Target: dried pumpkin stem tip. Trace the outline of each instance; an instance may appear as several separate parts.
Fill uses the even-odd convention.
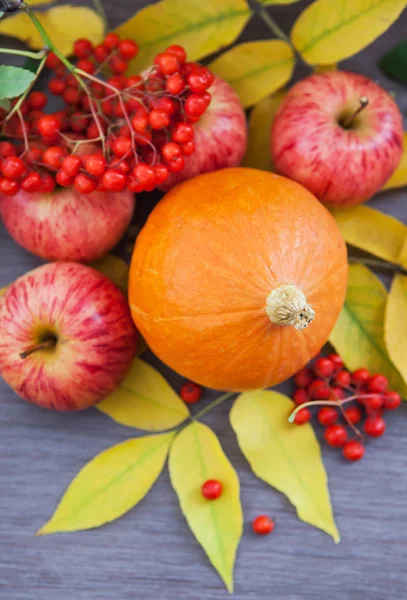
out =
[[[275,324],[283,326],[293,325],[295,328],[300,330],[306,328],[313,320],[315,316],[315,312],[308,304],[305,296],[302,291],[292,284],[283,284],[271,291],[266,300],[266,312],[270,320]]]

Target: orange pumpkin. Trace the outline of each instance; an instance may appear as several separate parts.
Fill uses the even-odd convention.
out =
[[[347,280],[347,261],[345,244],[333,218],[315,197],[298,183],[274,174],[250,169],[231,168],[199,176],[183,183],[168,193],[152,212],[138,238],[131,265],[129,295],[131,310],[135,323],[154,353],[164,362],[183,376],[211,388],[238,391],[268,387],[286,379],[306,364],[324,345],[343,305]]]

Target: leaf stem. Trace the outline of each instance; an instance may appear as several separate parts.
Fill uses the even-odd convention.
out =
[[[94,7],[101,17],[103,21],[105,26],[105,30],[108,31],[110,28],[105,9],[101,0],[93,0]]]
[[[377,267],[375,268],[389,270],[395,273],[400,273],[407,276],[407,270],[401,266],[388,262],[376,259],[365,258],[359,257],[349,256],[348,259],[350,263],[362,264],[368,266]]]
[[[45,56],[46,52],[44,49],[43,49],[38,52],[33,52],[21,50],[14,49],[0,48],[0,53],[14,55],[19,56],[23,56],[27,58],[31,58],[36,60],[40,60]]]
[[[269,14],[267,10],[256,0],[254,3],[254,10],[257,15],[261,18],[270,31],[274,33],[277,37],[289,44],[291,48],[295,51],[289,38]]]
[[[235,393],[233,392],[228,392],[220,396],[208,405],[203,409],[194,415],[191,415],[191,420],[196,421],[198,420],[214,409],[214,408],[218,406],[235,395]]]

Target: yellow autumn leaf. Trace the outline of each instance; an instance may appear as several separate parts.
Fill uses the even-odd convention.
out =
[[[26,3],[31,6],[41,5],[46,4],[50,4],[56,2],[56,0],[26,0]]]
[[[407,384],[407,276],[400,275],[396,275],[392,283],[387,302],[385,316],[385,341],[388,352],[391,359],[403,377]]]
[[[290,46],[286,42],[278,40],[256,41],[239,44],[223,54],[208,65],[212,71],[231,84],[239,96],[244,107],[248,107],[276,91],[288,82],[291,77],[295,63],[294,54]]]
[[[327,476],[322,460],[320,447],[311,425],[307,424],[297,428],[288,422],[288,417],[296,405],[287,397],[274,391],[254,391],[241,394],[236,400],[231,411],[230,420],[237,437],[240,449],[245,456],[256,476],[286,495],[295,508],[300,519],[322,530],[332,537],[336,543],[341,539],[334,520],[328,487]]]
[[[185,48],[189,60],[196,60],[217,51],[224,46],[231,44],[240,34],[252,14],[246,0],[208,0],[192,4],[190,0],[162,0],[142,9],[115,30],[123,37],[135,38],[140,48],[139,55],[131,62],[130,73],[137,73],[142,71],[153,63],[154,56],[172,44],[180,44]]]
[[[405,397],[407,393],[407,387],[398,371],[392,362],[387,352],[384,339],[384,322],[387,297],[387,291],[379,279],[366,267],[362,265],[349,265],[348,288],[344,307],[330,336],[329,341],[343,359],[348,369],[353,370],[364,366],[372,373],[380,373],[388,377],[390,389],[395,390]]]
[[[273,171],[273,166],[271,161],[270,144],[270,136],[271,126],[278,108],[285,96],[287,92],[282,90],[272,95],[265,98],[258,103],[253,109],[249,117],[248,136],[248,140],[246,152],[242,162],[242,166],[254,168],[266,171]]]
[[[397,168],[391,177],[384,186],[383,189],[384,190],[392,189],[407,186],[407,132],[405,132],[403,136],[403,152],[402,157],[399,164]]]
[[[229,592],[233,592],[233,571],[236,554],[243,528],[243,518],[239,495],[239,480],[237,474],[224,453],[217,437],[211,429],[201,423],[193,422],[178,434],[171,447],[169,459],[169,468],[171,481],[179,499],[182,511],[193,533],[224,582]],[[201,493],[201,486],[208,478],[222,481],[223,490],[222,494],[217,500],[206,500]]]
[[[48,10],[35,13],[38,19],[47,32],[58,49],[65,55],[69,55],[72,51],[73,44],[76,39],[84,37],[97,44],[102,41],[104,33],[104,23],[99,14],[89,8],[66,5],[67,6],[57,6]],[[25,13],[22,11],[0,21],[0,34],[14,37],[24,42],[31,48],[38,50],[44,46],[43,40],[35,27]]]
[[[105,450],[86,464],[70,484],[51,519],[36,533],[39,535],[95,528],[115,520],[122,516],[142,500],[149,491],[163,469],[170,444],[173,438],[173,433],[131,439]]]
[[[355,54],[367,46],[386,31],[397,19],[407,4],[407,0],[345,0],[340,2],[331,0],[316,0],[301,13],[295,23],[291,32],[292,43],[308,64],[329,64],[338,62]]]
[[[293,4],[299,1],[300,0],[258,0],[260,4],[265,5],[263,6],[274,5]]]
[[[190,413],[186,405],[175,392],[160,373],[148,363],[136,358],[125,378],[117,388],[104,400],[97,405],[98,409],[109,416],[115,421],[123,425],[149,431],[160,431],[176,427],[189,417]]]
[[[314,72],[319,73],[324,73],[334,71],[336,71],[338,67],[337,63],[332,63],[334,64],[319,65],[315,65],[314,70]]]
[[[3,286],[5,287],[1,287],[0,290],[0,298],[4,295],[7,289],[7,286]]]
[[[404,242],[407,240],[407,226],[397,219],[367,206],[358,206],[340,209],[330,209],[331,214],[333,215],[346,242],[351,245],[363,250],[390,262],[399,263],[401,258],[401,253]]]
[[[91,267],[99,271],[114,282],[125,294],[127,294],[128,284],[129,268],[127,264],[123,259],[111,254],[107,254],[107,255],[91,264]]]

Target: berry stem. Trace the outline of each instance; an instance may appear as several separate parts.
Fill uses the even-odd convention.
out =
[[[364,399],[373,397],[377,394],[366,394],[364,395],[354,395],[349,397],[342,400],[339,399],[330,401],[328,400],[312,400],[304,403],[297,406],[290,415],[288,419],[289,423],[293,423],[296,415],[301,409],[305,408],[319,405],[326,406],[332,406],[337,407],[346,403],[352,401],[359,399]]]
[[[20,353],[20,359],[24,359],[35,353],[35,352],[55,347],[56,343],[56,339],[53,337],[43,341],[42,343],[34,345],[28,348],[24,351]]]
[[[378,269],[382,269],[389,270],[395,273],[400,273],[407,276],[407,270],[401,266],[388,262],[376,259],[365,258],[349,256],[348,259],[350,263],[357,263],[378,268]]]
[[[109,28],[109,23],[107,17],[105,9],[101,0],[93,0],[94,7],[101,17],[104,23],[105,29],[105,31],[108,31],[110,27]]]
[[[221,404],[225,401],[231,398],[236,394],[232,392],[227,392],[216,399],[208,405],[203,409],[194,415],[191,416],[191,420],[196,421],[203,417],[213,409]]]
[[[46,57],[46,50],[43,49],[38,52],[32,52],[20,50],[1,48],[0,49],[0,53],[7,54],[15,55],[18,56],[22,56],[36,60],[41,60],[45,55]]]

